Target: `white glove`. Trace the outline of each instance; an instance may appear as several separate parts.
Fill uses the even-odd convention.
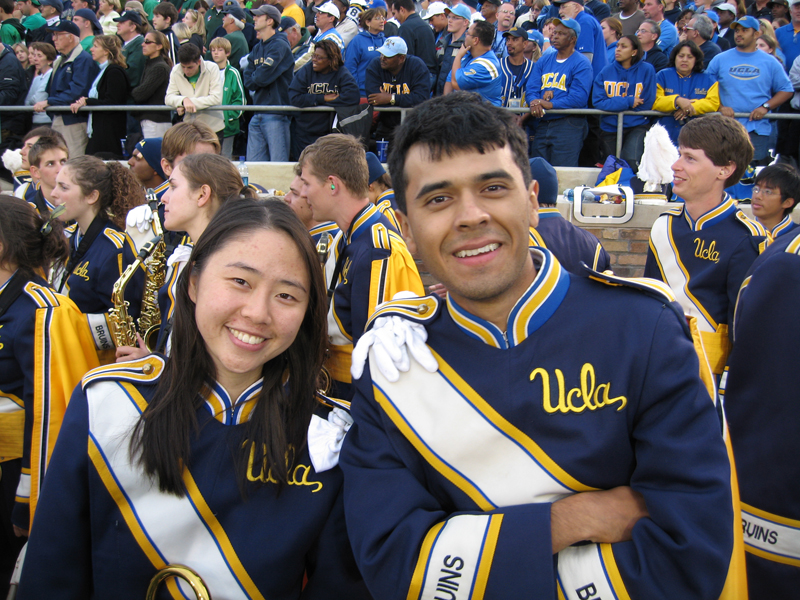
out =
[[[2,156],[2,161],[6,169],[9,170],[12,174],[21,169],[22,165],[21,151],[18,149],[16,150],[6,149]]]
[[[327,421],[313,414],[309,427],[307,439],[310,458],[317,473],[331,469],[338,464],[339,455],[344,438],[353,423],[352,417],[343,409],[336,407],[329,412]]]
[[[144,233],[151,229],[151,224],[154,214],[149,205],[145,204],[133,208],[127,213],[126,223],[129,228],[135,227],[142,233]]]
[[[170,267],[177,263],[181,263],[188,262],[194,246],[184,244],[180,244],[175,248],[173,252],[167,260],[167,266]]]
[[[353,350],[351,366],[351,375],[355,380],[363,374],[364,366],[369,356],[370,347],[372,347],[378,369],[387,380],[394,382],[399,379],[399,372],[407,372],[410,367],[409,352],[418,363],[429,372],[434,373],[438,370],[438,363],[426,344],[427,332],[424,326],[397,316],[377,318],[371,329],[362,336]]]

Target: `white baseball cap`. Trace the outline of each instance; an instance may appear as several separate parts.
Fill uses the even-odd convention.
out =
[[[339,10],[337,6],[332,2],[326,2],[318,7],[314,7],[313,11],[318,12],[326,13],[334,16],[338,20],[341,15]]]

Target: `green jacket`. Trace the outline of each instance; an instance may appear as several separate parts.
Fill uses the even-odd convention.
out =
[[[144,70],[146,59],[142,53],[142,43],[145,37],[140,35],[133,39],[127,44],[123,44],[122,53],[126,60],[127,66],[126,72],[131,88],[137,87],[141,81],[142,74]]]
[[[14,18],[10,18],[3,22],[0,28],[0,40],[5,44],[12,46],[23,41],[25,38],[25,29],[18,19]]]
[[[34,30],[46,25],[46,20],[40,13],[36,13],[24,18],[22,24],[25,29],[30,30]]]
[[[223,85],[223,105],[245,105],[245,101],[244,90],[242,80],[238,70],[229,63],[225,68],[225,75]],[[226,138],[235,135],[240,132],[240,119],[242,111],[225,110],[224,117],[225,124],[222,137]]]

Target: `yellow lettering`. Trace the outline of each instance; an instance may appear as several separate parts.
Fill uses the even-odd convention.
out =
[[[627,398],[623,396],[609,398],[610,382],[596,385],[596,379],[595,370],[592,364],[586,363],[581,367],[580,380],[580,387],[576,387],[567,391],[563,371],[559,369],[554,370],[558,388],[558,395],[557,406],[552,404],[550,380],[548,371],[540,367],[533,370],[528,378],[533,382],[537,376],[541,377],[542,383],[542,396],[543,408],[547,414],[562,413],[562,414],[573,413],[579,414],[587,410],[594,411],[603,407],[618,403],[617,411],[622,410],[627,404]],[[582,403],[577,404],[575,400],[582,397]]]
[[[719,253],[715,249],[716,242],[712,240],[707,249],[705,246],[705,241],[698,238],[694,240],[696,246],[694,255],[698,258],[711,261],[715,263],[719,263]]]
[[[346,261],[344,266],[342,270],[342,282],[343,284],[347,284],[348,282],[347,278],[349,273],[349,270],[352,264],[352,262],[350,258],[349,257]]]
[[[89,277],[88,272],[89,261],[77,266],[73,271],[73,274],[80,277],[86,281],[89,281]]]
[[[287,484],[291,485],[312,487],[312,494],[323,488],[323,483],[319,481],[308,480],[311,469],[310,465],[297,464],[292,470],[291,465],[294,455],[294,448],[290,447],[285,458],[288,471],[289,470]],[[278,482],[273,473],[271,468],[268,468],[266,457],[266,446],[264,446],[264,451],[265,455],[258,474],[253,473],[254,453],[255,444],[245,440],[242,447],[250,445],[247,470],[247,480],[253,482],[258,481],[266,483],[272,483],[277,484]]]

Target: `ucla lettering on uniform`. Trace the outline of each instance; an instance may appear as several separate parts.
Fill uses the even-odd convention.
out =
[[[594,584],[588,584],[588,585],[575,589],[577,595],[580,600],[587,600],[591,598],[598,598],[596,588]]]
[[[778,532],[773,530],[767,529],[756,523],[749,522],[745,519],[742,519],[742,525],[746,538],[757,541],[762,541],[771,545],[774,545],[778,543]]]
[[[628,82],[605,81],[604,86],[608,97],[626,97],[629,84]]]
[[[84,279],[84,280],[89,281],[89,277],[88,272],[89,261],[88,260],[83,263],[77,266],[73,272],[73,274]]]
[[[347,258],[344,266],[342,270],[342,280],[343,284],[348,284],[348,274],[352,265],[352,261],[351,258]]]
[[[298,464],[292,468],[294,450],[290,446],[290,450],[286,456],[286,462],[288,470],[288,485],[303,486],[313,487],[312,493],[319,491],[324,487],[322,482],[308,479],[311,468],[309,465]],[[250,446],[247,471],[247,480],[253,482],[258,481],[266,483],[278,483],[266,461],[266,448],[264,452],[265,455],[258,475],[254,471],[254,459],[255,445],[246,440],[244,441],[242,447]]]
[[[719,253],[715,249],[716,242],[712,240],[708,247],[705,246],[705,241],[695,237],[694,244],[695,242],[695,257],[711,261],[715,263],[719,262],[720,257]]]
[[[618,403],[617,411],[623,410],[627,403],[627,398],[623,396],[609,398],[610,382],[605,383],[595,386],[596,381],[595,370],[592,364],[586,362],[581,369],[580,378],[580,387],[572,388],[567,393],[563,371],[555,368],[555,373],[558,389],[558,398],[557,405],[553,406],[551,399],[550,374],[543,368],[535,368],[530,375],[530,381],[534,381],[537,376],[541,376],[542,384],[543,408],[549,415],[557,412],[564,413],[581,413],[587,409],[591,411]]]
[[[542,79],[542,89],[549,88],[556,88],[563,91],[567,91],[566,88],[566,74],[561,74],[559,79],[559,73],[555,72],[556,73],[549,73],[543,74]]]

